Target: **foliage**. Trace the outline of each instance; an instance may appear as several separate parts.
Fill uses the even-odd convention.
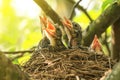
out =
[[[34,18],[32,19],[30,17],[26,17],[26,15],[23,16],[19,16],[16,13],[13,7],[11,6],[11,2],[12,0],[10,0],[8,1],[8,0],[2,0],[2,5],[1,5],[2,6],[0,10],[1,10],[0,14],[1,14],[0,21],[2,23],[0,25],[1,30],[0,30],[0,35],[1,37],[0,37],[0,44],[1,44],[2,50],[9,50],[9,51],[12,51],[13,50],[14,51],[15,50],[27,49],[28,48],[29,50],[30,46],[32,47],[34,45],[34,43],[36,44],[37,42],[39,42],[40,38],[41,35],[37,35],[40,34],[40,28],[39,28],[39,24],[36,24],[36,21],[39,22],[38,18]],[[25,42],[31,42],[30,45],[28,45],[29,46],[29,48],[28,47],[24,47],[25,43],[26,43],[26,46],[27,46],[28,43]],[[35,42],[33,43],[33,41],[31,42],[32,38],[34,38]],[[37,37],[34,36],[34,37],[30,37],[33,36],[33,34],[35,35],[36,34]],[[30,41],[27,40],[30,40]],[[32,34],[32,33],[34,33]],[[31,35],[30,35],[31,34]]]

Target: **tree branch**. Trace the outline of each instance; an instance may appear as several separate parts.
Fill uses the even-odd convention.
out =
[[[23,56],[24,54],[25,53],[21,53],[21,54],[16,56],[12,58],[11,57],[11,61],[15,61],[14,60],[19,58]]]
[[[117,2],[115,2],[109,6],[98,18],[89,25],[89,27],[88,31],[85,35],[84,37],[83,35],[84,44],[85,46],[89,46],[91,43],[95,34],[99,35],[97,36],[99,37],[108,27],[109,26],[115,22],[115,21],[119,19],[120,15],[120,4]]]
[[[107,41],[108,37],[107,35],[107,31],[105,31],[105,37],[104,42],[109,54],[108,54],[110,57],[111,51],[109,47],[109,45]]]
[[[93,21],[89,14],[87,13],[86,9],[85,9],[80,5],[78,5],[77,8],[83,12],[88,18],[91,22]],[[71,3],[75,4],[75,1],[74,0],[70,0]]]
[[[62,22],[60,21],[61,19],[59,15],[51,8],[45,0],[34,0],[38,5],[39,6],[40,6],[47,16],[49,16],[54,22],[55,23],[59,23],[57,24],[62,25]]]
[[[23,72],[16,66],[13,64],[12,63],[1,51],[0,53],[0,73],[1,71],[0,76],[0,80],[30,80],[27,75]]]
[[[15,54],[24,53],[29,52],[27,53],[31,53],[35,50],[25,50],[23,51],[12,51],[14,52],[8,51],[2,51],[3,53],[8,54]]]
[[[112,26],[112,52],[111,57],[114,59],[120,60],[120,34],[119,36],[120,32],[120,17]]]
[[[71,21],[74,14],[75,9],[79,4],[81,1],[82,0],[80,0],[76,3],[75,3],[71,11],[71,13],[69,18]]]

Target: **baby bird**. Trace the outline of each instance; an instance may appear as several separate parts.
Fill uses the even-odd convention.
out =
[[[48,28],[44,29],[44,32],[46,36],[49,40],[50,41],[49,48],[51,51],[59,51],[67,49],[66,48],[62,42],[61,39],[62,35],[61,31],[58,27],[56,24],[56,26],[54,25],[49,21],[47,21],[47,27]]]
[[[102,49],[101,44],[98,39],[97,35],[95,35],[91,45],[90,44],[90,48],[93,52],[94,51],[99,54],[103,54],[103,50]]]
[[[81,27],[78,23],[74,22],[72,22],[66,18],[65,19],[64,17],[65,21],[63,21],[64,28],[66,33],[68,37],[68,41],[69,39],[68,43],[68,47],[71,48],[80,48],[82,39],[82,34]]]
[[[39,43],[38,46],[38,48],[42,49],[43,48],[47,48],[50,43],[49,39],[48,39],[43,31],[47,26],[47,22],[48,18],[47,20],[46,16],[40,16],[41,28],[42,38]]]

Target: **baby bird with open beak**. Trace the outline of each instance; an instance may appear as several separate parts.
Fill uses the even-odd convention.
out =
[[[47,21],[47,28],[44,29],[44,32],[46,36],[49,40],[50,41],[49,48],[51,51],[59,51],[67,49],[66,48],[62,42],[61,38],[62,36],[61,30],[58,28],[59,27],[54,25],[49,21]]]
[[[104,53],[102,49],[102,46],[98,39],[97,35],[95,35],[93,40],[90,46],[90,48],[93,52],[94,51],[99,54],[103,54]]]
[[[74,22],[72,22],[66,18],[64,18],[65,20],[63,22],[64,28],[66,33],[68,37],[68,41],[69,39],[68,43],[68,47],[71,48],[80,48],[82,40],[82,34],[81,27],[78,23]]]
[[[42,38],[39,43],[38,48],[42,49],[43,48],[47,48],[50,43],[49,39],[47,37],[43,31],[47,26],[47,22],[48,18],[47,20],[46,16],[40,16],[39,19],[40,17],[41,27]]]

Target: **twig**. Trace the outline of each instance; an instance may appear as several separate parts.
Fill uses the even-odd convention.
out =
[[[21,54],[11,59],[13,62],[16,58],[17,59],[23,56],[24,54],[25,53],[21,53]]]
[[[109,67],[111,70],[112,68],[111,63],[111,59],[109,58],[108,57]]]
[[[35,50],[26,50],[22,51],[11,51],[13,52],[9,51],[0,51],[6,54],[15,54],[24,53],[29,52],[27,53],[31,53]]]
[[[76,3],[75,3],[71,11],[71,13],[69,19],[72,20],[74,13],[75,9],[79,4],[81,1],[82,0],[80,0]]]
[[[111,52],[109,46],[107,42],[107,37],[108,39],[107,35],[107,31],[105,31],[105,40],[104,41],[107,49],[109,53],[110,56]]]
[[[40,50],[41,57],[42,56],[45,60],[46,58],[41,52]]]
[[[88,18],[91,22],[93,21],[91,17],[87,12],[86,9],[85,9],[80,5],[78,5],[77,8],[83,12]],[[75,1],[74,0],[70,0],[70,2],[75,4]]]
[[[82,12],[83,10],[83,12],[88,18],[91,22],[93,21],[91,17],[86,10],[86,8],[85,10],[82,6],[78,6],[78,10],[79,8]]]
[[[75,76],[76,78],[76,80],[82,80],[78,77],[80,76]]]

